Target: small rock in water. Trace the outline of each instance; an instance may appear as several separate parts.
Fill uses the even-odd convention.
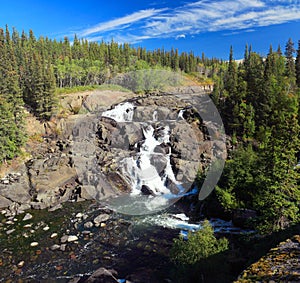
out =
[[[88,223],[87,221],[84,225],[85,228],[92,228],[93,226],[93,224],[90,220]]]
[[[52,233],[50,237],[50,238],[54,238],[58,236],[58,234],[56,233]]]
[[[14,222],[10,220],[9,220],[5,222],[7,225],[11,225],[15,223]]]
[[[101,224],[99,223],[104,222],[107,221],[110,217],[110,215],[108,214],[101,214],[99,215],[93,220],[95,224]]]
[[[31,228],[33,224],[34,223],[32,223],[24,225],[24,228]]]
[[[70,235],[69,237],[68,235],[67,241],[69,242],[73,242],[78,240],[78,237],[75,235]]]
[[[53,245],[49,248],[53,251],[57,250],[61,248],[61,246],[57,244],[55,244]]]
[[[32,247],[34,247],[38,246],[38,242],[33,242],[29,245]]]
[[[48,231],[50,228],[51,227],[47,226],[43,228],[44,231]]]
[[[78,218],[82,218],[83,217],[83,213],[79,212],[80,213],[77,213],[75,217]]]
[[[67,244],[66,246],[66,244],[62,244],[61,246],[60,244],[60,249],[61,251],[65,251],[66,249]]]
[[[16,265],[20,268],[22,268],[24,266],[25,262],[26,261],[21,261]]]
[[[15,231],[15,229],[10,229],[12,230],[9,230],[5,233],[8,235],[9,235]]]
[[[62,244],[63,243],[67,242],[69,236],[67,235],[63,235],[65,236],[62,236],[60,240]]]
[[[26,214],[23,219],[23,221],[26,221],[32,219],[33,217],[30,213],[26,213]]]

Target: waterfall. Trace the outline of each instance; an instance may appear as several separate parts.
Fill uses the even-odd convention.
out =
[[[123,159],[122,173],[129,178],[132,188],[132,195],[138,195],[142,193],[143,188],[147,189],[149,194],[153,195],[159,195],[170,194],[170,191],[165,184],[170,180],[175,184],[177,184],[171,165],[170,160],[171,148],[167,149],[169,153],[165,155],[155,152],[155,148],[158,146],[169,143],[169,127],[167,126],[157,129],[157,133],[158,137],[155,137],[154,128],[148,124],[143,126],[143,134],[145,139],[140,147],[137,156]],[[159,159],[162,167],[155,166],[152,161],[154,161]]]
[[[175,199],[184,195],[184,189],[176,179],[171,164],[171,155],[170,136],[171,130],[169,126],[170,120],[168,120],[168,124],[158,121],[158,112],[153,110],[152,121],[134,121],[135,124],[140,124],[144,139],[137,142],[134,146],[136,153],[132,156],[123,158],[119,163],[119,171],[127,181],[131,188],[131,192],[128,197],[132,197],[132,201],[138,201],[137,197],[141,197],[144,202],[144,206],[151,211],[156,210],[160,207],[167,205],[168,201]],[[116,105],[110,110],[103,112],[102,116],[110,118],[120,123],[124,122],[128,123],[133,121],[134,114],[137,109],[134,104],[127,102]],[[184,110],[177,115],[183,119],[182,114]],[[176,119],[170,122],[176,122]]]
[[[102,117],[107,117],[112,119],[116,121],[117,122],[131,122],[133,118],[134,110],[134,106],[132,103],[126,102],[125,103],[121,103],[115,106],[113,109],[109,110],[106,111],[102,113]]]

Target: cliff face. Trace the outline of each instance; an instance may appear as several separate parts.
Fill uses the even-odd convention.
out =
[[[27,153],[31,156],[28,160],[21,163],[18,168],[12,171],[0,180],[0,208],[7,209],[7,215],[19,214],[30,208],[39,209],[59,207],[61,203],[68,201],[74,201],[91,199],[91,193],[82,185],[82,181],[78,177],[78,172],[74,158],[74,128],[80,117],[88,117],[88,114],[77,113],[81,110],[89,112],[97,110],[102,111],[125,100],[134,101],[136,110],[135,117],[138,121],[152,121],[155,112],[159,120],[166,120],[171,128],[170,139],[170,145],[172,149],[171,160],[177,179],[184,183],[192,183],[199,168],[204,170],[212,159],[212,149],[214,145],[214,151],[227,152],[218,143],[213,144],[209,139],[208,133],[201,121],[182,99],[189,95],[206,95],[206,90],[202,87],[192,86],[173,89],[168,93],[147,95],[137,97],[132,93],[109,91],[98,91],[68,95],[61,100],[62,113],[49,122],[43,124],[32,120],[28,122],[31,136],[37,135],[36,139],[30,139],[26,147]],[[125,123],[117,128],[113,120],[102,118],[101,122],[94,124],[90,123],[81,129],[86,131],[88,127],[93,127],[98,136],[97,161],[100,167],[99,172],[104,173],[109,184],[101,184],[107,195],[118,193],[113,190],[109,193],[109,188],[119,188],[125,190],[128,185],[116,169],[120,161],[116,157],[130,156],[135,151],[134,146],[143,139],[142,129],[134,121],[129,126]],[[115,143],[128,144],[129,148],[124,151],[117,145],[114,153],[111,147]],[[157,136],[159,136],[158,129],[162,126],[153,120],[153,126]],[[181,109],[185,109],[185,119],[177,116]],[[79,156],[81,161],[88,152],[88,148],[80,151],[83,156]],[[199,142],[200,150],[191,150]],[[167,148],[160,148],[162,154],[166,154]],[[154,162],[161,164],[160,160]],[[196,156],[191,154],[196,151]],[[74,114],[74,109],[78,110]],[[88,118],[84,118],[86,123]]]
[[[26,129],[29,139],[25,147],[27,156],[26,160],[20,161],[14,161],[12,165],[5,170],[1,170],[4,177],[0,178],[0,207],[7,216],[23,213],[27,209],[33,208],[35,209],[52,208],[54,209],[64,202],[71,200],[83,200],[90,199],[90,195],[81,190],[77,181],[77,174],[72,157],[72,130],[78,118],[77,110],[75,114],[75,109],[80,110],[87,98],[97,92],[101,97],[101,101],[97,103],[104,107],[108,107],[113,104],[118,103],[135,95],[129,92],[109,91],[91,91],[89,92],[69,94],[61,97],[61,112],[49,122],[41,123],[28,113]]]
[[[261,282],[300,282],[300,235],[296,235],[292,237],[292,238],[280,243],[277,247],[271,249],[268,254],[264,256],[258,261],[250,266],[240,275],[238,280],[234,283]]]

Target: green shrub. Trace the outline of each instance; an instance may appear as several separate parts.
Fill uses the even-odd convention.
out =
[[[178,264],[182,264],[187,265],[194,264],[200,260],[207,258],[212,255],[222,252],[228,249],[228,241],[226,238],[216,239],[213,229],[209,222],[210,221],[205,220],[202,229],[198,231],[193,233],[189,232],[187,241],[182,237],[174,240],[174,243],[171,249],[170,256],[172,261]]]

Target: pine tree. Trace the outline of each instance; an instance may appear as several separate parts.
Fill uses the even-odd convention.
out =
[[[236,129],[240,126],[236,116],[234,113],[239,113],[239,108],[240,100],[239,95],[237,89],[238,82],[237,65],[233,58],[233,49],[231,45],[228,67],[226,75],[224,84],[225,92],[225,97],[223,113],[225,123],[225,127],[228,134],[232,134],[238,130]]]
[[[295,84],[295,67],[294,56],[293,56],[295,51],[294,46],[294,44],[291,38],[289,38],[288,42],[287,42],[285,51],[286,61],[286,75],[288,78],[292,88]]]
[[[42,112],[40,113],[40,117],[45,120],[49,120],[52,115],[56,109],[57,105],[57,100],[55,91],[55,87],[56,83],[55,82],[55,78],[53,68],[50,63],[47,63],[47,64],[44,69],[43,79],[44,83],[44,86],[42,100]]]
[[[0,29],[0,106],[1,125],[0,136],[0,163],[4,160],[12,158],[19,152],[19,147],[25,142],[25,136],[23,128],[23,102],[21,98],[21,93],[19,87],[19,80],[14,52],[8,27],[6,27],[5,37],[3,29]]]
[[[296,82],[299,89],[300,87],[300,40],[298,40],[298,47],[297,52],[295,65],[296,75]]]

